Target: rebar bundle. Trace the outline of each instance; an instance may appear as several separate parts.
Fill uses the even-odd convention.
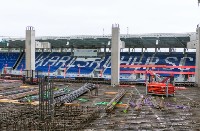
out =
[[[52,119],[54,115],[54,105],[53,101],[54,101],[53,91],[54,93],[53,88],[53,82],[48,79],[44,79],[42,78],[40,79],[39,80],[39,107],[40,115],[40,119],[43,120],[47,118],[51,118]]]
[[[54,99],[54,103],[57,105],[65,103],[69,103],[73,101],[74,100],[88,91],[90,91],[96,88],[96,85],[95,84],[87,83],[83,85],[83,86],[76,90],[68,94],[58,97]]]
[[[36,96],[28,96],[23,98],[17,101],[21,102],[25,102],[23,103],[29,102],[38,101],[39,99],[39,95],[34,95]],[[54,93],[54,99],[57,97],[59,97],[63,95],[69,94],[70,90],[65,88],[61,88],[63,89],[60,89],[56,91],[54,91],[53,95]]]
[[[116,95],[108,104],[105,109],[107,113],[110,113],[114,108],[117,103],[117,101],[118,103],[120,99],[125,95],[126,91],[124,89],[120,89]]]

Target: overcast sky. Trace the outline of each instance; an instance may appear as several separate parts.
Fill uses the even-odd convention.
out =
[[[127,26],[129,29],[129,34],[148,33],[171,33],[194,32],[197,24],[200,23],[200,7],[198,7],[197,0],[0,0],[0,36],[25,36],[25,27],[29,25],[34,26],[36,30],[36,36],[57,36],[80,35],[103,35],[103,27],[105,34],[111,34],[111,25],[114,23],[119,23],[120,25],[122,35],[127,33]]]

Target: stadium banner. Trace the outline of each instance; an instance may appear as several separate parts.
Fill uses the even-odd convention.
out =
[[[82,57],[86,57],[97,56],[97,49],[75,49],[74,52],[74,56]]]

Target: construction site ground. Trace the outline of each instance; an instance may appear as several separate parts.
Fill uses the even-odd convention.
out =
[[[90,131],[95,130],[97,131],[102,130],[118,130],[122,131],[127,130],[163,130],[167,131],[174,130],[181,130],[179,131],[188,130],[200,130],[200,89],[196,87],[189,87],[177,89],[175,96],[171,96],[167,97],[166,96],[146,95],[146,90],[145,86],[141,86],[137,85],[132,86],[112,87],[108,85],[104,85],[100,84],[98,90],[98,96],[94,95],[94,91],[88,92],[81,96],[77,99],[72,102],[74,106],[84,106],[98,108],[100,111],[100,115],[80,129],[78,130]],[[13,112],[19,111],[23,108],[30,105],[39,106],[37,101],[26,103],[17,102],[22,98],[16,99],[20,96],[14,96],[9,95],[4,96],[3,93],[11,91],[15,91],[24,88],[32,88],[37,90],[37,85],[32,87],[23,85],[19,82],[0,82],[0,113],[7,112]],[[118,91],[122,88],[126,90],[126,93],[118,103],[113,105],[114,109],[109,113],[105,113],[106,104],[112,100],[115,96]],[[53,83],[57,88],[61,88],[65,87],[70,90],[75,90],[81,87],[85,83]],[[133,92],[133,96],[131,100],[129,100],[131,92]],[[131,106],[125,111],[127,104]],[[138,102],[142,97],[143,101],[139,103]],[[140,104],[139,108],[135,107]]]

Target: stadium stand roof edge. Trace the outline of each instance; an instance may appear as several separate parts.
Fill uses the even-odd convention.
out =
[[[125,42],[125,47],[128,48],[178,48],[186,48],[187,46],[187,42],[191,41],[191,37],[195,37],[196,33],[194,32],[190,32],[188,33],[158,33],[138,34],[121,34],[121,40]],[[51,43],[51,47],[54,48],[72,48],[70,47],[77,48],[103,48],[105,47],[110,48],[110,44],[108,44],[111,40],[111,35],[101,35],[103,36],[97,35],[78,35],[74,36],[48,36],[36,37],[36,41],[43,42],[47,42]],[[9,47],[7,48],[24,48],[25,42],[25,38],[14,38],[8,37],[10,38],[4,38],[2,43],[1,41],[0,44],[0,48],[5,48],[7,44],[4,43],[9,43]]]

